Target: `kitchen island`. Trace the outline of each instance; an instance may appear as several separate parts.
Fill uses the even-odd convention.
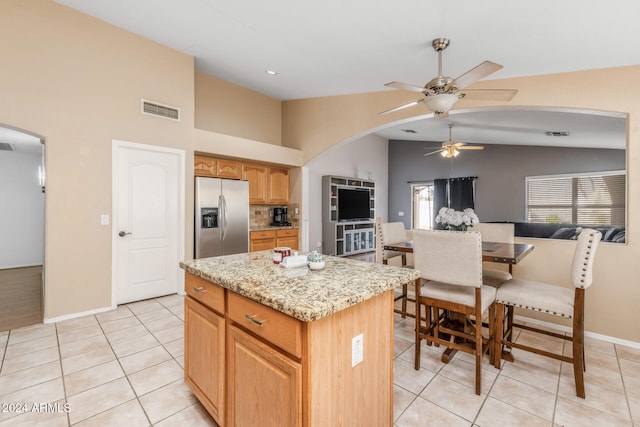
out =
[[[221,426],[391,426],[393,415],[393,288],[416,280],[418,273],[413,270],[334,257],[325,257],[326,267],[322,270],[311,270],[306,267],[288,268],[273,264],[271,250],[182,262],[181,267],[186,270],[185,291],[185,380],[196,396]]]

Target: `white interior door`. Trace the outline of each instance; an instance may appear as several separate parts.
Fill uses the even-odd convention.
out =
[[[119,304],[176,293],[183,290],[179,262],[183,254],[183,240],[184,202],[183,189],[184,151],[152,146],[114,141],[113,227],[114,259],[114,302]]]

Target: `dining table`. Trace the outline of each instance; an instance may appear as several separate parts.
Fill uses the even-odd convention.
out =
[[[531,244],[498,242],[482,241],[482,262],[491,262],[509,264],[509,272],[512,272],[512,266],[517,264],[523,260],[535,247]],[[413,240],[393,243],[385,243],[382,249],[406,253],[413,253]],[[453,357],[457,351],[449,347],[442,355],[442,361],[448,363]],[[513,362],[513,355],[509,352],[503,352],[501,356],[504,360]]]
[[[530,244],[493,242],[482,241],[482,258],[483,262],[493,262],[514,265],[518,263],[530,253],[534,249],[534,245]],[[388,243],[383,245],[383,250],[388,250],[407,253],[413,253],[413,240],[394,243]]]

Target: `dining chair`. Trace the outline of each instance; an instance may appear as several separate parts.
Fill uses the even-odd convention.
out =
[[[482,285],[482,245],[480,232],[470,232],[433,231],[414,231],[413,235],[415,268],[420,271],[420,277],[416,281],[416,315],[415,370],[420,369],[420,343],[423,338],[428,344],[433,343],[443,345],[449,348],[466,352],[474,355],[476,360],[475,393],[481,394],[481,358],[487,350],[493,351],[491,347],[495,326],[495,303],[496,288]],[[482,337],[482,314],[489,312],[489,338]],[[457,313],[462,320],[464,326],[460,327],[453,326],[450,322],[453,318],[452,313]],[[423,317],[421,307],[427,308]]]
[[[379,216],[376,220],[377,235],[376,254],[376,262],[386,264],[393,258],[400,259],[400,265],[409,268],[414,268],[407,263],[407,254],[403,252],[386,250],[382,249],[385,243],[398,243],[406,241],[410,239],[406,230],[403,222],[399,222],[383,223]],[[403,284],[399,295],[394,298],[394,302],[401,299],[401,309],[394,309],[394,311],[401,314],[404,319],[408,315],[412,318],[412,314],[407,311],[407,301],[413,302],[415,300],[409,297],[407,284]]]
[[[507,243],[513,244],[515,240],[514,235],[514,223],[479,223],[472,226],[472,231],[479,231],[482,237],[482,241],[488,242]],[[507,271],[501,269],[491,268],[491,265],[496,263],[485,262],[483,266],[483,277],[484,283],[494,286],[498,286],[504,282],[512,279],[512,266],[510,263]]]
[[[505,283],[496,291],[496,324],[501,325],[503,320],[504,307],[509,306],[551,314],[572,320],[572,332],[571,336],[546,330],[529,325],[514,323],[512,314],[508,320],[505,332],[502,328],[497,328],[494,354],[501,355],[502,346],[524,350],[573,364],[576,393],[578,397],[585,398],[585,393],[583,373],[585,369],[584,346],[584,310],[585,290],[591,286],[593,279],[593,264],[596,251],[602,236],[600,232],[592,229],[583,229],[578,237],[573,257],[570,278],[574,289],[556,285],[525,280],[517,278]],[[572,356],[567,356],[515,342],[513,327],[563,339],[572,342]],[[494,358],[495,367],[500,368],[500,356]]]

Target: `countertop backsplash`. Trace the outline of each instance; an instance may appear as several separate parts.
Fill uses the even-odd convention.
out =
[[[270,205],[250,205],[250,229],[253,230],[270,227],[273,219],[272,214],[272,209],[275,207],[288,207],[288,213],[287,217],[289,222],[291,223],[291,227],[298,227],[299,223],[299,205],[296,203],[280,206]],[[298,214],[296,214],[296,209],[298,209]]]

